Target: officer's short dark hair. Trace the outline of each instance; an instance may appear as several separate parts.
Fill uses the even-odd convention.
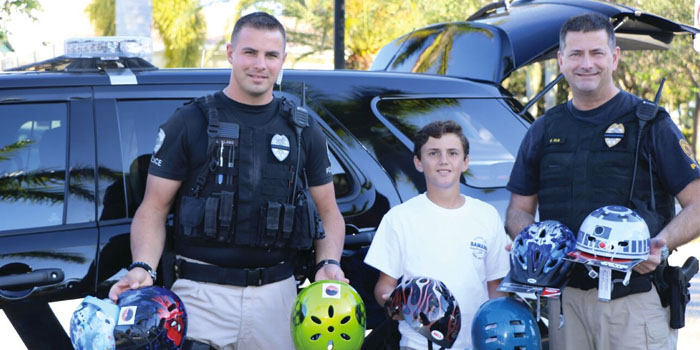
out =
[[[421,157],[421,149],[423,145],[425,145],[430,137],[436,138],[440,138],[444,135],[449,133],[454,134],[460,139],[465,156],[465,159],[469,152],[469,143],[466,137],[464,136],[462,128],[458,123],[452,120],[448,120],[446,121],[435,121],[428,124],[421,128],[414,137],[414,154],[420,161]]]
[[[562,25],[559,36],[560,46],[559,50],[564,52],[566,35],[570,32],[590,32],[603,30],[607,33],[608,39],[608,43],[611,49],[614,50],[616,46],[616,40],[613,27],[608,18],[598,13],[586,13],[588,14],[579,15],[571,17]]]
[[[234,44],[237,37],[240,32],[244,27],[248,27],[261,30],[279,31],[282,35],[284,44],[286,45],[286,32],[282,24],[273,16],[265,12],[254,12],[240,18],[235,25],[231,35],[231,43]]]

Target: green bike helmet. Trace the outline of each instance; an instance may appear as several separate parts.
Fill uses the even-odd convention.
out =
[[[302,290],[297,296],[291,316],[291,329],[294,345],[297,350],[314,350],[318,349],[329,350],[359,350],[364,340],[366,325],[366,318],[365,307],[361,298],[352,286],[343,282],[326,280],[315,282]]]

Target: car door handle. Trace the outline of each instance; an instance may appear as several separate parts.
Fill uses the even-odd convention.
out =
[[[0,276],[0,289],[23,287],[33,287],[54,284],[63,281],[64,277],[64,273],[61,269],[53,268],[49,268],[47,269],[38,269],[27,273],[10,275],[4,276]]]

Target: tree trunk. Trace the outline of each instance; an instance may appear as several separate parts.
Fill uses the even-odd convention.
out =
[[[558,75],[558,64],[557,60],[552,59],[545,62],[545,84],[548,84],[555,79]],[[545,105],[544,109],[546,111],[553,107],[557,104],[557,100],[556,100],[558,88],[558,84],[552,88],[544,97]]]
[[[530,65],[526,70],[526,94],[528,101],[532,99],[542,88],[542,63],[538,62]],[[529,110],[531,115],[535,116],[539,116],[538,104],[533,104]]]
[[[692,141],[691,139],[692,145],[692,149],[694,153],[696,159],[700,153],[698,140],[698,134],[699,136],[698,127],[700,119],[700,93],[695,94],[695,107],[693,113],[693,124]]]

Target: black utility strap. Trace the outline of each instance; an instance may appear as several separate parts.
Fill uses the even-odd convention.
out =
[[[195,197],[199,197],[200,192],[206,183],[209,174],[215,171],[218,165],[215,150],[216,144],[215,140],[219,133],[220,121],[218,111],[215,107],[213,95],[205,95],[205,105],[207,109],[207,115],[208,123],[207,130],[208,138],[207,155],[212,155],[207,165],[202,170],[197,177],[195,186],[193,189],[193,193]]]

